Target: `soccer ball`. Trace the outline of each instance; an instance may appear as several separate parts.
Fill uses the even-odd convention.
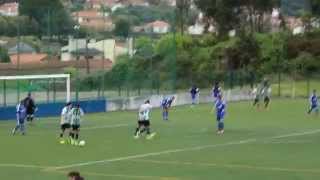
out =
[[[82,147],[86,145],[86,142],[83,140],[82,139],[79,143],[79,147],[80,146]]]

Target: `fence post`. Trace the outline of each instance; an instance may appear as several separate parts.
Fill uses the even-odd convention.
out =
[[[53,101],[55,104],[56,100],[56,79],[53,79]]]
[[[17,80],[17,105],[20,101],[20,82],[21,81]]]
[[[3,80],[3,105],[5,108],[7,104],[6,101],[6,80]]]

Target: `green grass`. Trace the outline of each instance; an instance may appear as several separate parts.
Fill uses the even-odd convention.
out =
[[[152,127],[158,134],[153,140],[149,141],[143,138],[137,140],[133,140],[133,133],[136,123],[136,112],[120,112],[86,115],[82,127],[81,138],[87,140],[87,145],[83,148],[57,144],[57,136],[59,131],[58,118],[41,119],[33,126],[28,126],[28,136],[10,136],[9,132],[14,125],[14,121],[0,122],[0,131],[1,152],[0,161],[0,179],[7,180],[59,180],[67,179],[66,173],[71,170],[79,170],[87,180],[128,180],[132,179],[169,180],[207,180],[218,179],[227,180],[231,179],[244,180],[252,179],[267,180],[279,179],[284,180],[311,180],[320,179],[320,157],[318,159],[320,131],[313,131],[319,129],[320,123],[320,118],[306,115],[307,100],[274,100],[269,111],[258,111],[252,108],[248,102],[232,103],[228,105],[228,115],[226,119],[226,133],[223,137],[215,135],[215,123],[214,114],[210,113],[211,107],[207,105],[201,105],[194,108],[187,106],[175,108],[171,113],[171,120],[167,122],[162,122],[159,110],[154,110],[152,114]],[[59,169],[55,167],[88,162],[86,165]],[[289,135],[288,137],[275,138],[276,136]],[[105,127],[119,124],[119,127]],[[104,160],[104,162],[94,163],[90,162]],[[146,155],[138,157],[134,155]],[[31,165],[26,167],[21,165]]]

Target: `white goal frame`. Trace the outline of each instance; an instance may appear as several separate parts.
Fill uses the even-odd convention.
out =
[[[66,102],[70,102],[71,98],[71,88],[70,84],[71,82],[70,78],[70,74],[52,74],[48,75],[28,75],[10,76],[0,76],[0,80],[26,80],[43,79],[66,79]]]

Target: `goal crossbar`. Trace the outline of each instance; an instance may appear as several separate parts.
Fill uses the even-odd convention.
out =
[[[70,79],[70,74],[52,74],[48,75],[28,75],[10,76],[0,76],[0,80],[25,80],[42,79],[48,79],[65,78],[66,80],[66,101],[69,102],[70,102],[71,98]]]

